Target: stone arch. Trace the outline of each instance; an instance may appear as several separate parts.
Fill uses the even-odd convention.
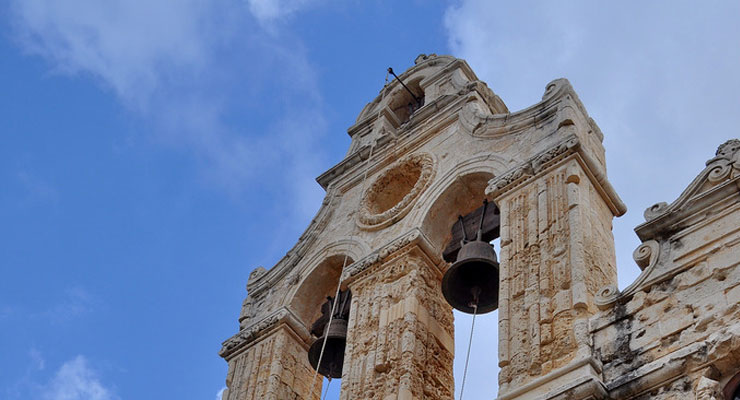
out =
[[[424,105],[425,97],[424,90],[420,84],[425,77],[421,76],[409,78],[406,85],[413,94],[413,96],[403,87],[399,87],[392,96],[388,106],[395,115],[400,123],[403,123],[409,120],[412,114]]]
[[[420,212],[419,216],[421,228],[427,238],[440,255],[451,238],[451,227],[456,221],[459,215],[464,215],[474,210],[482,205],[485,196],[485,189],[490,179],[502,173],[505,169],[505,162],[491,153],[472,157],[449,170],[440,180],[431,187],[422,204],[419,205]]]
[[[368,246],[358,242],[347,240],[343,240],[324,247],[308,260],[302,277],[292,292],[288,294],[285,304],[290,308],[304,325],[308,328],[321,314],[320,309],[327,296],[334,296],[340,279],[341,271],[346,259],[346,266],[351,264],[369,251]]]
[[[725,386],[723,390],[723,395],[725,400],[734,400],[740,397],[740,371],[735,376],[731,378]]]

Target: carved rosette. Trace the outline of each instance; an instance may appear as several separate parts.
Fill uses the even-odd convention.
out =
[[[425,153],[421,153],[406,157],[393,164],[380,174],[363,196],[358,215],[357,224],[364,230],[376,230],[384,228],[402,219],[412,208],[419,197],[432,181],[435,172],[434,161],[431,155]]]

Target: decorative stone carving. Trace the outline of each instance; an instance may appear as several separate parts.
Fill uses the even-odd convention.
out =
[[[738,161],[738,159],[740,148],[740,139],[730,139],[724,143],[719,146],[715,154],[716,157],[726,159],[734,162]]]
[[[429,154],[421,153],[409,156],[393,164],[380,174],[363,196],[358,217],[358,225],[362,228],[368,230],[377,230],[388,226],[400,220],[410,211],[413,205],[430,183],[435,173],[433,159]]]
[[[420,232],[417,230],[413,230],[402,236],[360,260],[346,267],[342,279],[343,281],[356,277],[373,266],[383,262],[391,255],[395,253],[402,248],[416,241],[420,238]]]
[[[609,285],[600,289],[596,296],[595,301],[600,310],[605,310],[611,307],[621,298],[627,299],[632,296],[639,290],[644,289],[645,284],[655,280],[654,271],[659,258],[660,245],[656,240],[651,240],[643,243],[637,247],[633,253],[633,258],[643,272],[633,283],[622,292],[620,292],[615,285]]]
[[[570,136],[565,140],[521,164],[512,170],[502,175],[491,180],[485,193],[493,197],[497,197],[502,193],[515,187],[521,184],[543,170],[543,169],[578,149],[580,143],[576,136]]]
[[[596,295],[594,301],[597,306],[600,310],[604,310],[609,308],[616,302],[618,298],[620,293],[618,289],[615,285],[607,285],[599,290]]]
[[[428,55],[422,53],[417,56],[414,61],[415,64],[418,64],[431,58],[436,58],[438,54],[432,53]]]
[[[250,274],[248,280],[248,285],[252,284],[258,280],[267,273],[267,270],[262,266],[257,266]]]
[[[667,202],[659,202],[649,207],[645,210],[643,214],[646,221],[650,221],[654,219],[665,211],[668,206]]]
[[[242,305],[241,311],[239,316],[239,320],[240,330],[246,327],[254,317],[256,314],[256,310],[253,305],[254,302],[251,296],[247,295]]]
[[[659,246],[659,242],[652,240],[643,243],[637,247],[633,253],[633,258],[642,271],[647,268],[651,265],[655,265],[658,256]]]
[[[713,379],[707,378],[709,377],[701,376],[698,381],[695,388],[696,394],[696,400],[721,400],[721,390],[719,382]]]
[[[538,155],[531,161],[532,169],[535,174],[541,172],[546,167],[569,153],[578,147],[581,144],[576,136],[572,136],[559,144]]]
[[[235,349],[252,340],[261,332],[271,328],[284,318],[288,316],[289,312],[285,309],[282,309],[277,312],[248,327],[248,329],[244,329],[235,335],[223,342],[222,348],[219,352],[220,357],[225,357]]]

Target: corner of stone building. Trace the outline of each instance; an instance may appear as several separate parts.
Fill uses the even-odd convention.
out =
[[[559,79],[548,85],[542,103],[525,110],[539,109],[538,118],[546,135],[533,135],[533,151],[529,157],[489,182],[486,193],[501,209],[501,284],[499,302],[499,361],[501,368],[499,379],[499,399],[604,399],[607,392],[602,379],[602,364],[593,354],[589,325],[589,318],[598,312],[597,295],[603,286],[616,284],[616,266],[612,222],[613,217],[624,214],[626,207],[607,180],[601,133],[586,112],[567,80]]]
[[[634,229],[643,242],[632,255],[642,272],[635,282],[620,293],[615,287],[605,287],[599,292],[597,303],[602,311],[590,320],[595,353],[603,365],[603,378],[612,399],[671,399],[685,397],[700,399],[722,399],[720,391],[740,370],[740,141],[733,139],[721,145],[702,171],[672,204],[659,203],[645,211],[646,222]]]

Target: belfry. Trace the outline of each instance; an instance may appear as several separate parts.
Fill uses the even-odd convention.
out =
[[[352,140],[345,158],[316,179],[327,193],[320,209],[296,244],[273,268],[255,268],[246,284],[248,293],[239,316],[239,332],[225,341],[219,354],[229,363],[223,400],[286,399],[320,399],[322,376],[341,378],[341,399],[453,399],[455,384],[452,371],[454,352],[453,307],[472,314],[499,310],[498,399],[665,399],[682,398],[738,400],[740,392],[740,262],[740,140],[724,143],[705,169],[673,204],[660,203],[645,212],[646,222],[635,229],[643,243],[634,253],[643,274],[623,292],[618,291],[612,220],[627,210],[607,178],[603,135],[565,78],[547,83],[541,102],[515,113],[460,59],[432,54],[417,56],[415,65],[384,86],[347,131]],[[488,244],[499,237],[500,249]]]

